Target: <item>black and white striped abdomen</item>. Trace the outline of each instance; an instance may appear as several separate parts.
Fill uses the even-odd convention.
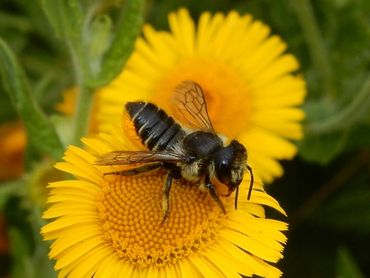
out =
[[[151,150],[161,150],[169,148],[173,146],[181,139],[185,136],[185,134],[180,125],[175,122],[173,118],[169,116],[161,109],[152,103],[140,102],[128,102],[125,107],[134,123],[136,131],[147,148]]]

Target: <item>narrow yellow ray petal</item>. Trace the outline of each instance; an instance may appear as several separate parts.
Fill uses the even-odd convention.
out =
[[[74,192],[80,194],[78,193],[84,192],[84,194],[88,194],[90,196],[96,196],[97,193],[101,190],[99,185],[92,183],[80,180],[62,180],[64,181],[53,182],[48,184],[48,188],[52,190],[62,190],[66,190],[69,192]]]
[[[263,244],[247,236],[241,234],[237,232],[225,229],[219,232],[220,236],[225,240],[227,240],[232,243],[236,245],[250,253],[255,255],[266,261],[273,262],[277,262],[281,257],[282,259],[282,254],[278,251]]]
[[[253,224],[258,225],[258,221],[248,221],[246,218],[244,224],[240,224],[232,221],[227,221],[227,229],[233,230],[233,231],[242,233],[247,236],[261,243],[262,244],[274,249],[280,252],[283,250],[284,246],[278,242],[276,238],[267,234],[263,234],[259,228],[257,225],[257,227],[249,228],[245,228],[245,226]]]
[[[196,51],[198,52],[202,52],[202,48],[205,44],[205,40],[206,42],[209,38],[208,32],[211,18],[211,14],[209,12],[206,12],[202,13],[199,19],[198,27],[197,31],[196,44]]]
[[[291,158],[297,151],[296,146],[281,137],[276,135],[276,134],[269,131],[261,128],[255,127],[248,132],[239,137],[240,142],[246,145],[249,152],[253,152],[266,155],[275,158],[282,159]],[[249,142],[259,142],[259,144],[249,144]]]
[[[304,134],[302,125],[298,123],[281,123],[281,127],[279,130],[276,126],[268,125],[263,125],[267,128],[286,138],[294,140],[298,140],[302,139]],[[291,157],[287,159],[291,159],[293,157]]]
[[[204,19],[204,23],[207,27],[207,29],[204,29],[204,34],[202,37],[198,36],[198,54],[203,55],[201,56],[207,55],[208,57],[209,53],[209,51],[208,53],[210,47],[213,43],[214,37],[217,33],[219,28],[222,24],[224,20],[224,16],[220,13],[217,13],[210,19],[208,23],[205,17]]]
[[[65,155],[67,155],[70,150],[75,156],[76,157],[78,157],[80,161],[87,162],[86,164],[90,165],[90,164],[94,163],[95,159],[96,159],[95,156],[94,156],[88,152],[78,147],[72,145],[70,146],[69,146]]]
[[[82,138],[81,140],[90,150],[99,155],[112,151],[107,145],[103,143],[97,138]]]
[[[132,57],[135,62],[135,68],[133,68],[134,71],[136,68],[140,70],[141,74],[142,74],[148,79],[153,81],[158,80],[159,76],[159,73],[155,66],[148,60],[146,56],[142,55],[139,54],[141,53],[137,53]]]
[[[289,107],[289,106],[301,104],[303,100],[306,93],[306,84],[304,80],[300,77],[287,74],[278,79],[274,80],[273,82],[267,83],[262,86],[256,90],[251,92],[255,98],[252,104],[256,107],[263,107],[266,109],[277,106]],[[265,106],[263,104],[263,102],[267,102]]]
[[[189,56],[193,55],[194,51],[195,29],[194,23],[191,19],[189,14],[186,9],[180,9],[177,14],[172,12],[169,16],[169,24],[174,36],[178,42],[178,46],[179,46],[178,50],[182,52],[184,56]]]
[[[95,173],[95,177],[91,175],[89,170],[88,169],[84,169],[78,168],[74,165],[66,162],[59,162],[53,166],[57,169],[67,173],[69,173],[86,181],[90,181],[89,182],[98,184],[99,183],[97,182],[102,180],[102,174],[101,176],[97,176],[98,173]]]
[[[249,15],[241,16],[234,12],[230,12],[227,18],[228,21],[231,21],[229,26],[224,25],[223,29],[229,28],[228,32],[224,34],[226,35],[222,38],[221,42],[226,45],[222,52],[218,52],[220,57],[219,59],[227,64],[233,65],[235,68],[240,70],[241,65],[244,61],[244,59],[239,59],[245,55],[245,47],[246,42],[242,39],[247,35],[249,26],[252,21],[252,17]],[[218,45],[218,42],[214,43]]]
[[[102,178],[101,173],[93,164],[95,162],[96,158],[90,154],[86,155],[87,152],[73,146],[69,146],[66,152],[65,153],[64,160],[72,164],[77,168],[82,171],[88,172],[91,177],[91,178],[96,180],[96,183],[100,183]]]
[[[87,191],[79,190],[75,189],[59,188],[58,189],[54,189],[50,191],[50,195],[48,199],[49,204],[62,202],[66,201],[70,201],[81,202],[88,204],[88,203],[93,204],[95,204],[96,195],[94,193],[94,195]]]
[[[58,274],[58,278],[61,278],[68,277],[68,275],[71,269],[69,268],[64,268],[60,270]]]
[[[95,236],[84,240],[83,240],[76,244],[63,251],[63,255],[61,254],[60,253],[57,257],[56,256],[57,260],[55,267],[58,270],[74,262],[86,253],[93,249],[97,248],[102,242],[101,236]]]
[[[240,201],[238,204],[238,210],[247,211],[252,214],[258,217],[263,218],[265,217],[265,211],[263,207],[257,204],[255,204],[245,201]]]
[[[67,231],[64,231],[63,237],[58,238],[52,243],[51,247],[52,247],[49,253],[50,258],[51,257],[55,257],[65,250],[71,246],[87,239],[87,238],[94,237],[99,235],[99,230],[97,229],[97,225],[93,225],[77,227],[75,229]]]
[[[262,87],[269,83],[273,82],[277,80],[286,74],[296,71],[299,67],[298,61],[295,58],[295,57],[289,54],[285,54],[272,63],[266,70],[255,76],[251,79],[250,86],[253,90],[257,90]]]
[[[223,253],[219,254],[214,248],[208,248],[205,254],[205,257],[214,265],[219,269],[219,271],[223,273],[225,277],[232,278],[240,278],[240,275],[236,272],[237,268],[233,262],[233,258],[227,256],[227,254]]]
[[[254,53],[248,56],[248,63],[250,68],[249,72],[252,77],[258,74],[263,71],[272,64],[274,60],[278,58],[286,49],[286,44],[282,42],[279,36],[272,36],[264,41]]]
[[[197,268],[192,265],[191,261],[190,261],[187,259],[183,259],[179,264],[180,269],[181,273],[181,277],[202,277],[200,272],[199,272]]]
[[[143,28],[143,33],[147,41],[139,38],[136,45],[136,48],[138,52],[152,62],[153,66],[160,69],[165,70],[172,66],[176,60],[176,50],[173,46],[174,42],[172,37],[165,33],[158,33],[150,26],[146,24]],[[159,56],[162,59],[158,59]],[[137,69],[140,71],[142,69]]]
[[[226,278],[225,277],[222,272],[218,271],[220,270],[212,264],[202,256],[195,255],[191,257],[191,260],[194,265],[197,269],[203,276],[204,277],[224,278]]]
[[[162,270],[161,268],[157,268],[154,266],[150,266],[148,269],[148,271],[146,277],[151,278],[162,278],[164,274],[163,272],[162,274]]]
[[[251,199],[250,201],[254,203],[271,207],[275,209],[281,213],[286,216],[286,213],[280,205],[274,198],[267,194],[268,193],[258,191],[254,191],[251,197]]]
[[[178,272],[175,265],[171,264],[170,264],[164,268],[164,273],[165,271],[163,278],[179,277],[180,273],[178,273]]]
[[[274,177],[278,177],[282,175],[283,173],[283,169],[279,163],[274,159],[270,157],[257,152],[251,152],[250,150],[249,155],[249,160],[253,166],[253,171],[259,175],[264,181],[268,182],[268,183],[272,181]]]
[[[97,99],[104,99],[105,105],[97,107],[97,113],[96,117],[100,117],[105,116],[105,114],[113,115],[118,116],[124,110],[123,105],[133,97],[130,94],[130,89],[132,89],[132,86],[126,83],[124,84],[119,84],[113,83],[108,87],[104,89],[104,91],[97,91],[98,96]],[[124,92],[120,94],[116,94],[117,91]],[[125,75],[129,75],[129,73],[125,73]],[[136,96],[139,97],[141,96]]]
[[[72,229],[66,229],[68,230],[61,229],[55,230],[45,233],[44,234],[43,230],[41,231],[43,236],[44,240],[55,240],[61,237],[62,236],[67,235],[67,236],[72,232],[73,234],[74,229],[78,230],[78,224],[75,224],[74,227],[73,226],[69,226],[73,228]],[[97,230],[96,223],[85,223],[82,225],[86,226],[86,229],[91,229],[91,233],[94,234],[98,231]]]
[[[266,271],[266,275],[264,275],[268,278],[276,278],[281,277],[282,273],[279,269],[269,264],[258,258],[254,257],[255,261],[261,265],[263,266]]]
[[[74,277],[78,278],[83,277],[89,278],[93,277],[93,276],[97,269],[101,267],[101,262],[105,260],[110,254],[111,252],[106,246],[102,245],[101,245],[89,252],[83,255],[83,257],[79,258],[79,262],[74,269],[70,272],[69,277],[73,278]]]
[[[250,254],[246,252],[245,252],[235,245],[226,240],[220,239],[218,243],[221,245],[225,252],[229,253],[230,255],[234,257],[234,260],[237,260],[241,264],[240,268],[243,272],[241,273],[244,275],[249,275],[253,274],[258,275],[264,277],[266,274],[266,269],[260,265],[261,264],[255,262],[255,257]]]
[[[116,264],[114,271],[112,274],[112,278],[117,277],[144,277],[142,278],[146,277],[142,275],[144,273],[142,273],[143,271],[139,269],[135,269],[131,264],[127,262],[126,263],[118,262],[120,263]]]
[[[255,234],[258,238],[258,232],[260,238],[268,238],[284,243],[286,242],[286,236],[280,231],[286,231],[288,227],[286,223],[279,221],[268,219],[251,218],[248,212],[238,211],[238,213],[234,213],[229,216],[230,220],[227,221],[233,221],[236,223],[229,223],[228,227],[234,227],[238,231],[248,234],[251,232]],[[249,222],[250,226],[245,225]],[[245,220],[248,219],[248,221]]]
[[[288,107],[272,109],[263,109],[261,106],[261,112],[252,116],[253,121],[258,121],[259,119],[263,120],[267,120],[269,116],[270,117],[273,118],[277,118],[289,121],[300,121],[304,119],[305,118],[305,114],[301,109],[294,107]]]
[[[150,41],[152,41],[150,44],[144,40],[140,38],[136,41],[136,50],[139,55],[135,56],[131,56],[135,61],[136,64],[138,57],[140,57],[140,59],[145,59],[146,63],[153,69],[159,68],[163,71],[164,64],[161,63],[158,59],[158,53],[152,48],[160,41],[160,36],[156,34],[155,34],[154,38],[148,39],[150,43]],[[144,35],[148,38],[149,36],[147,35],[148,31],[146,30],[151,29],[151,27],[145,26],[143,30]]]
[[[48,210],[44,212],[42,217],[45,219],[50,219],[68,215],[75,216],[89,216],[93,217],[96,216],[96,207],[90,204],[84,204],[78,203],[76,204],[73,200],[69,202],[57,203],[52,205]]]
[[[211,54],[215,57],[221,57],[218,59],[225,61],[230,60],[230,55],[235,52],[235,43],[231,40],[242,37],[243,28],[238,28],[240,24],[240,17],[235,11],[231,11],[224,20],[223,24],[213,38],[213,42],[212,42],[215,47],[210,47],[209,50]]]
[[[266,25],[264,24],[260,21],[256,20],[251,23],[247,28],[246,33],[242,39],[241,44],[241,46],[244,51],[244,53],[253,53],[268,36],[270,32],[270,28]],[[245,59],[245,63],[248,63],[248,59]]]
[[[70,226],[79,225],[84,224],[82,225],[86,225],[97,222],[97,217],[95,216],[65,216],[57,219],[52,222],[49,223],[42,228],[41,231],[44,236],[45,239],[48,240],[50,239],[47,234],[52,232],[56,232],[56,231],[65,229]]]
[[[94,276],[94,278],[101,278],[112,277],[112,274],[114,270],[114,267],[112,267],[116,264],[123,263],[124,265],[124,262],[119,262],[117,258],[110,252],[110,253],[106,258],[104,261],[102,261],[100,266],[97,270]]]

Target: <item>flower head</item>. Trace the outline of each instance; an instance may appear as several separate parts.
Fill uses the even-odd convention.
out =
[[[109,85],[101,89],[97,103],[97,118],[102,131],[122,113],[122,107],[125,102],[141,100],[152,102],[171,114],[173,107],[170,101],[174,88],[184,80],[192,80],[200,84],[204,90],[210,117],[215,130],[231,138],[237,138],[249,151],[249,161],[264,181],[269,181],[282,174],[282,169],[277,159],[291,159],[296,154],[296,147],[289,140],[301,139],[302,133],[300,122],[304,116],[298,105],[302,104],[305,93],[305,82],[299,77],[292,74],[299,66],[295,58],[289,54],[283,54],[287,46],[278,36],[269,36],[270,31],[269,27],[247,15],[241,16],[234,11],[225,16],[219,13],[212,16],[207,12],[202,14],[197,27],[185,9],[169,15],[170,32],[156,31],[150,26],[144,26],[143,33],[145,38],[138,38],[135,50],[122,73]]]
[[[234,210],[233,197],[222,198],[227,214],[223,213],[207,192],[200,191],[197,186],[182,179],[175,181],[172,187],[170,198],[171,211],[167,220],[162,224],[162,189],[165,172],[159,169],[143,174],[131,176],[103,175],[103,173],[121,170],[123,166],[98,166],[93,164],[100,155],[116,150],[130,149],[134,146],[117,127],[108,134],[103,134],[96,138],[84,139],[87,151],[70,145],[62,162],[56,164],[56,168],[75,176],[77,180],[64,180],[50,184],[49,209],[44,213],[44,217],[53,221],[42,228],[44,239],[53,240],[49,256],[57,261],[55,267],[59,271],[60,277],[193,277],[236,277],[257,275],[271,277],[279,277],[282,273],[270,263],[276,263],[282,256],[283,245],[287,239],[283,233],[287,228],[286,223],[266,218],[263,206],[269,206],[283,213],[284,212],[276,201],[264,192],[260,184],[255,185],[251,200],[247,201],[248,179],[242,183],[238,210]]]

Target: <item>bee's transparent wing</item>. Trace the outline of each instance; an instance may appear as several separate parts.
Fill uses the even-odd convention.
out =
[[[207,130],[214,130],[208,114],[207,107],[203,91],[199,84],[193,81],[187,80],[188,81],[183,81],[180,85],[176,87],[173,94],[174,108],[175,117],[182,122],[189,125],[189,127],[196,129]]]
[[[104,154],[98,157],[94,164],[97,165],[127,165],[137,163],[165,162],[181,162],[185,161],[185,156],[181,154],[175,152],[164,150],[166,151],[115,151]]]

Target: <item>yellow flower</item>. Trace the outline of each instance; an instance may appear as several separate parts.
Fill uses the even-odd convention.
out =
[[[291,159],[296,153],[297,149],[291,141],[302,138],[302,130],[300,122],[304,116],[302,110],[298,107],[303,101],[305,93],[305,83],[302,78],[293,74],[299,67],[297,60],[291,54],[284,54],[287,45],[277,36],[271,36],[269,27],[248,15],[240,16],[234,11],[225,16],[219,13],[212,16],[208,12],[201,14],[197,28],[186,10],[182,9],[169,15],[170,32],[156,31],[150,26],[144,26],[143,31],[145,38],[139,38],[136,44],[136,48],[121,74],[109,85],[101,89],[97,102],[97,117],[100,130],[104,130],[121,115],[124,102],[141,100],[153,102],[172,115],[170,99],[174,88],[184,80],[192,80],[200,84],[205,91],[209,114],[215,130],[231,138],[236,138],[249,150],[249,162],[264,181],[270,181],[275,177],[282,175],[282,168],[277,159]]]
[[[277,262],[282,256],[283,245],[287,239],[283,233],[287,228],[286,223],[266,218],[263,206],[268,206],[285,213],[275,200],[264,192],[260,183],[255,184],[251,199],[247,201],[247,191],[249,184],[247,178],[241,185],[238,210],[234,209],[233,197],[222,198],[227,214],[223,213],[207,192],[200,191],[195,184],[189,183],[182,179],[176,180],[172,187],[170,198],[170,214],[166,222],[162,223],[162,187],[165,175],[162,169],[143,174],[132,176],[103,175],[103,173],[120,170],[122,166],[98,166],[94,164],[98,156],[111,151],[131,149],[135,147],[118,127],[107,134],[101,134],[98,138],[82,139],[86,146],[86,150],[71,146],[67,150],[64,157],[65,162],[56,163],[56,168],[75,176],[77,180],[64,180],[49,184],[50,194],[48,202],[50,206],[43,217],[53,221],[42,228],[44,239],[53,240],[49,256],[57,261],[55,267],[59,272],[59,277],[236,277],[257,275],[267,277],[279,277],[282,272],[270,264]]]

